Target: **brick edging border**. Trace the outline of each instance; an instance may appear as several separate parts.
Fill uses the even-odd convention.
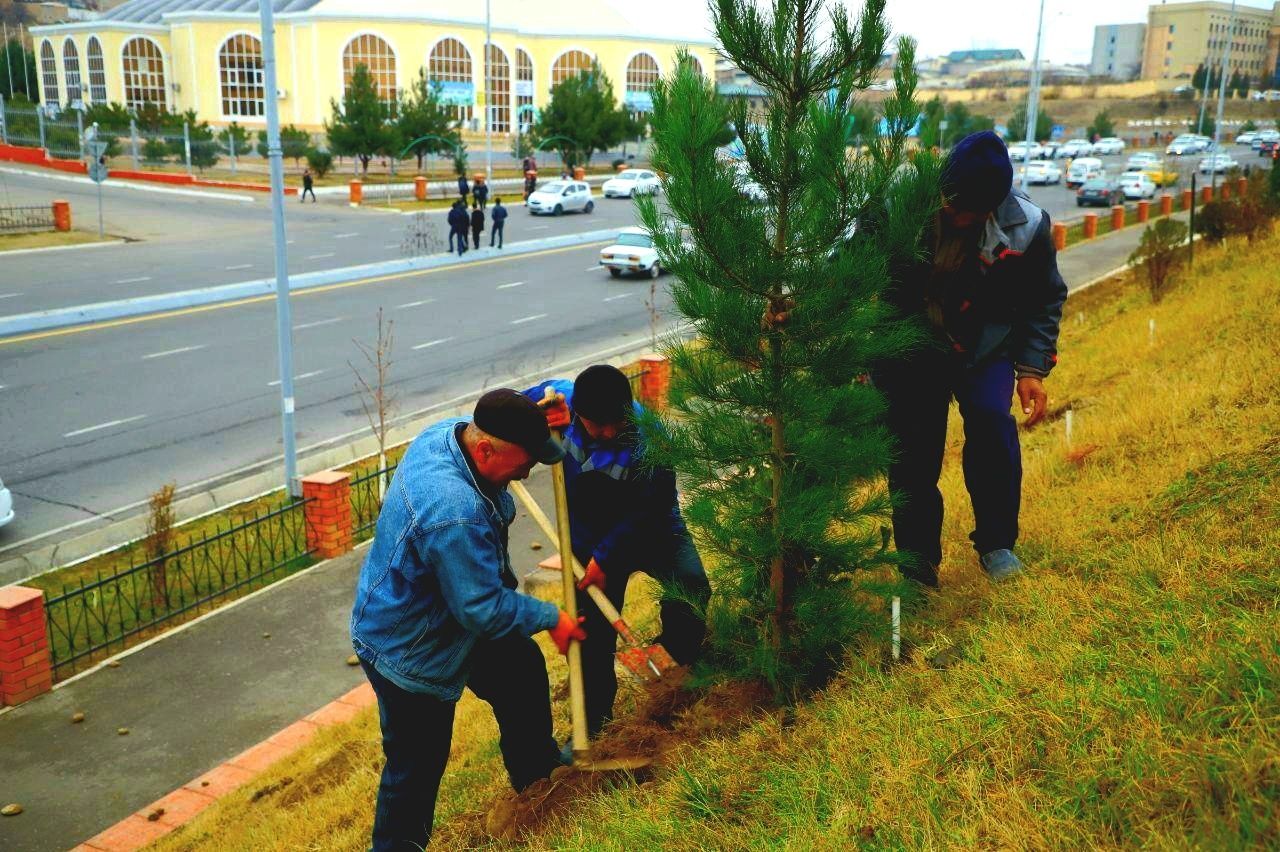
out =
[[[189,822],[220,799],[261,775],[279,761],[295,753],[321,730],[348,721],[364,710],[377,704],[371,685],[365,682],[266,739],[204,773],[75,847],[71,852],[131,852],[145,847]]]

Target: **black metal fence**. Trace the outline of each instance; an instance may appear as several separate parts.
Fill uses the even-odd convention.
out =
[[[376,469],[352,479],[349,484],[352,513],[353,540],[361,541],[371,537],[381,508],[383,490],[379,484],[379,476],[385,473],[385,484],[389,485],[397,465],[389,464],[385,471]]]
[[[18,206],[0,207],[0,233],[17,233],[50,230],[55,229],[55,224],[51,205],[43,206]]]
[[[640,399],[642,382],[645,371],[643,364],[634,364],[626,366],[622,371],[627,378],[630,384],[633,399]]]
[[[241,596],[311,564],[305,532],[304,501],[299,500],[201,538],[156,558],[71,586],[45,600],[46,624],[56,679],[62,679],[114,651],[133,645],[150,635],[216,607],[224,599]]]

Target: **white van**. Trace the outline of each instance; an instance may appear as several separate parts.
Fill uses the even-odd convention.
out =
[[[1081,157],[1073,160],[1068,170],[1066,181],[1068,188],[1078,187],[1090,179],[1101,176],[1105,173],[1102,161],[1091,157]]]

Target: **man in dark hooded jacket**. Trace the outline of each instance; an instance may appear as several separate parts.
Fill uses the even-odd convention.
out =
[[[447,215],[447,221],[450,231],[450,250],[453,251],[455,240],[457,253],[461,256],[467,249],[468,229],[470,220],[464,204],[460,201],[455,201]]]
[[[949,404],[954,397],[964,422],[963,473],[975,514],[975,530],[970,534],[981,565],[993,581],[1012,577],[1025,567],[1012,551],[1017,539],[1021,489],[1021,461],[1016,422],[1009,410],[1015,392],[1028,427],[1043,419],[1048,401],[1043,382],[1057,361],[1056,344],[1067,289],[1058,271],[1048,215],[1012,186],[1012,168],[1004,141],[989,131],[970,135],[954,146],[942,174],[943,205],[930,232],[931,249],[924,261],[898,273],[888,298],[903,316],[922,319],[931,332],[931,344],[875,368],[872,379],[888,398],[888,424],[899,444],[888,480],[896,499],[892,522],[897,550],[908,558],[903,574],[924,585],[935,586],[941,557],[942,499],[937,486],[944,455]]]

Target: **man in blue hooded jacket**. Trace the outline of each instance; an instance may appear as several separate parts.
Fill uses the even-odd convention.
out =
[[[943,204],[930,230],[931,249],[920,263],[890,273],[894,284],[886,296],[902,316],[920,320],[931,336],[930,344],[895,360],[876,366],[872,380],[888,399],[888,425],[898,441],[896,459],[890,467],[889,486],[895,497],[893,524],[896,547],[908,560],[902,573],[923,585],[936,586],[941,556],[942,498],[937,486],[944,456],[950,400],[956,399],[964,425],[963,472],[976,520],[971,537],[982,567],[994,581],[1013,577],[1025,568],[1014,552],[1021,495],[1021,458],[1016,423],[1009,410],[1015,394],[1029,427],[1044,418],[1048,397],[1043,383],[1057,361],[1056,344],[1067,288],[1057,268],[1048,215],[1012,186],[1012,167],[1005,143],[988,130],[964,138],[951,151],[942,175]]]
[[[563,654],[572,639],[585,639],[582,628],[554,604],[518,593],[509,558],[508,528],[516,512],[506,485],[526,477],[536,463],[552,464],[564,456],[539,408],[517,391],[498,388],[479,399],[472,418],[451,419],[427,428],[412,442],[397,467],[378,518],[375,537],[359,576],[350,627],[354,649],[377,696],[385,759],[377,798],[372,837],[375,852],[416,850],[429,843],[437,792],[450,750],[454,708],[464,686],[491,705],[500,730],[500,749],[512,785],[518,791],[548,774],[562,762],[553,733],[546,662],[530,634],[546,630]]]
[[[585,576],[579,587],[578,611],[586,616],[582,654],[588,731],[593,738],[611,718],[617,687],[614,663],[617,634],[585,592],[587,585],[597,585],[621,612],[628,580],[633,573],[644,572],[665,586],[660,606],[661,634],[657,639],[679,664],[690,664],[699,657],[707,626],[698,611],[704,607],[711,591],[704,569],[681,515],[673,471],[643,463],[644,440],[635,423],[640,408],[633,400],[629,379],[615,367],[597,364],[584,370],[575,381],[550,379],[524,392],[532,400],[543,400],[551,387],[559,402],[546,408],[549,425],[564,429],[564,467],[574,556],[584,566]]]

